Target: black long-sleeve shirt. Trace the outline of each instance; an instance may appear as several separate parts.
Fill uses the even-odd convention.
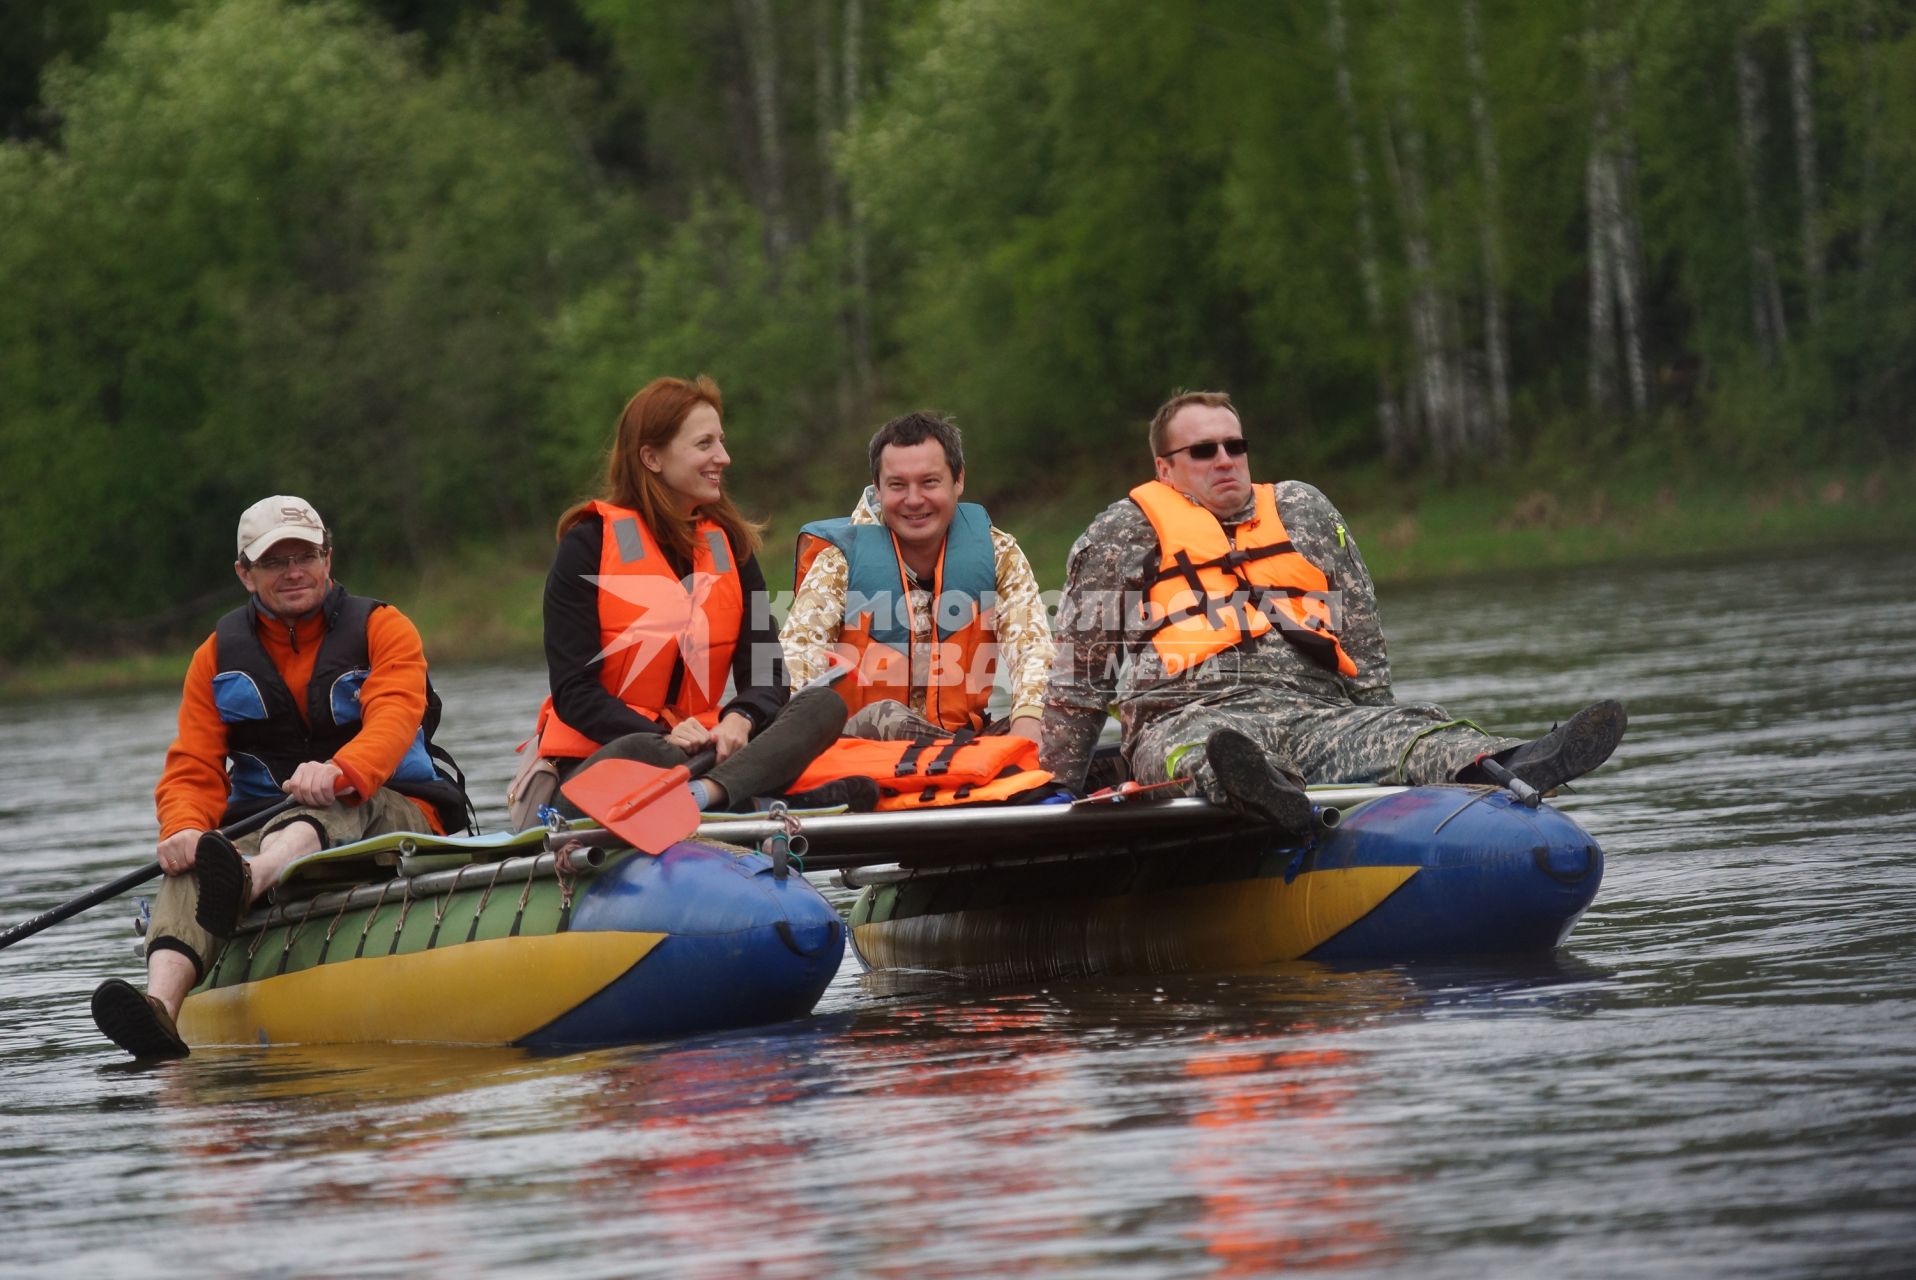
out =
[[[563,722],[601,744],[633,732],[667,733],[670,726],[637,713],[600,684],[601,646],[597,586],[589,579],[600,572],[604,522],[595,514],[586,516],[561,538],[544,591],[544,644],[554,707]],[[722,707],[721,715],[737,711],[751,719],[754,735],[770,722],[790,696],[762,570],[753,555],[740,561],[733,547],[747,610],[745,624],[732,660],[733,698]],[[683,577],[690,567],[673,561],[673,569]]]

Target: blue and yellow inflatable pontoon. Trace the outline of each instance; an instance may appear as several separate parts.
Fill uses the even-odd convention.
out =
[[[1396,959],[1552,950],[1594,899],[1604,861],[1597,843],[1573,820],[1547,804],[1531,807],[1499,788],[1445,785],[1413,788],[1323,788],[1311,792],[1336,822],[1304,844],[1289,843],[1195,799],[826,818],[807,823],[814,867],[844,864],[843,883],[862,890],[849,918],[854,952],[869,969],[928,968],[992,980],[1036,980],[1066,975],[1239,969],[1293,959]],[[873,866],[872,849],[896,850],[892,864]]]
[[[762,854],[704,839],[684,840],[656,858],[628,850],[582,858],[577,875],[559,873],[541,830],[514,836],[455,838],[397,835],[329,852],[296,865],[284,901],[253,915],[181,1009],[179,1031],[192,1046],[381,1041],[510,1045],[547,1049],[608,1045],[787,1020],[810,1013],[842,960],[845,936],[839,916],[811,885]],[[378,882],[327,889],[315,880],[331,870],[360,879],[370,860],[389,863]]]

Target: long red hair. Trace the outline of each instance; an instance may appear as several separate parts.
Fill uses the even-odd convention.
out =
[[[674,558],[684,565],[692,561],[696,520],[701,515],[720,525],[740,562],[760,549],[762,525],[743,517],[727,495],[685,513],[670,488],[642,463],[642,448],[663,449],[671,443],[694,408],[703,403],[722,415],[721,391],[711,378],[701,374],[695,381],[663,376],[647,384],[625,405],[608,458],[599,500],[638,511],[646,526]],[[567,509],[557,524],[559,537],[590,513],[589,499]]]

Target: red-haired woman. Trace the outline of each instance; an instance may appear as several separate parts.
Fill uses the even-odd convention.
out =
[[[539,713],[537,750],[565,776],[598,758],[634,759],[659,766],[677,765],[710,746],[717,761],[693,786],[701,808],[749,809],[755,797],[781,792],[838,734],[847,713],[843,700],[828,687],[789,694],[757,556],[760,528],[737,511],[721,484],[730,459],[725,447],[719,388],[703,375],[695,381],[659,377],[635,394],[622,413],[600,496],[572,507],[558,521],[559,544],[544,594],[544,637],[551,693]]]

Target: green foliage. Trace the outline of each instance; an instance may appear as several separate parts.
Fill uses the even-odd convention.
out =
[[[1224,232],[1223,146],[1203,138],[1195,120],[1208,109],[1181,88],[1198,36],[1175,7],[1087,6],[1069,9],[987,0],[934,7],[904,41],[905,70],[850,148],[848,167],[875,228],[896,247],[899,270],[880,304],[902,349],[898,374],[905,397],[955,412],[973,444],[973,484],[983,496],[1013,486],[1035,466],[1067,466],[1120,449],[1142,459],[1142,424],[1169,386],[1210,384],[1226,372],[1248,304],[1214,251]]]
[[[818,455],[821,442],[814,425],[831,419],[833,399],[833,318],[841,301],[837,288],[837,245],[822,235],[775,265],[768,251],[762,221],[750,205],[735,197],[699,199],[665,239],[585,291],[559,313],[550,350],[550,397],[545,416],[557,425],[550,452],[576,493],[591,489],[626,399],[653,377],[711,375],[724,394],[732,482],[752,508],[757,483],[781,484]]]
[[[10,0],[0,8],[0,137],[25,138],[39,135],[50,124],[40,98],[40,82],[43,71],[63,60],[85,60],[105,38],[116,14],[168,12],[178,8],[177,0]]]
[[[0,504],[0,564],[23,604],[0,643],[17,652],[55,605],[87,625],[154,615],[223,586],[235,514],[260,493],[293,490],[309,496],[349,542],[373,557],[407,557],[415,547],[526,521],[546,506],[553,485],[527,466],[523,432],[537,399],[537,334],[586,264],[588,182],[558,122],[527,94],[489,91],[482,67],[465,62],[426,78],[399,41],[336,5],[237,0],[191,7],[175,22],[124,22],[92,65],[50,75],[45,96],[64,122],[58,148],[8,147],[0,164],[0,200],[10,214],[2,264],[14,287],[4,313],[7,358],[0,368],[6,501]]]
[[[1837,454],[1864,470],[1910,446],[1916,386],[1916,0],[1609,0],[1585,5],[1393,0],[1082,0],[496,0],[82,0],[9,6],[0,27],[0,569],[0,657],[185,634],[233,596],[227,541],[234,513],[264,492],[303,491],[337,524],[347,557],[389,582],[472,541],[543,537],[557,509],[592,486],[621,404],[653,375],[709,372],[723,385],[740,501],[784,525],[845,506],[862,479],[862,440],[890,411],[926,406],[953,412],[969,434],[972,497],[1074,519],[1144,473],[1143,421],[1178,387],[1230,389],[1259,436],[1259,474],[1378,471],[1386,420],[1464,483],[1498,451],[1597,485],[1607,468],[1712,467],[1755,478]],[[1616,156],[1619,221],[1642,240],[1638,311],[1650,403],[1634,412],[1605,379],[1592,232],[1607,230],[1591,181]],[[1495,331],[1507,336],[1508,440],[1484,434]],[[1758,332],[1767,272],[1784,332]],[[1808,119],[1793,93],[1796,50],[1807,52]],[[1755,74],[1755,114],[1738,99],[1739,53]]]

